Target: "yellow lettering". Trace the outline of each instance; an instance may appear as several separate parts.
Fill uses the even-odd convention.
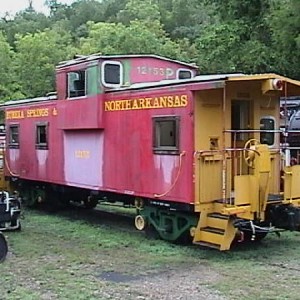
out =
[[[24,118],[24,112],[20,110],[17,110],[13,111],[7,111],[6,114],[6,119],[20,119]]]
[[[115,111],[130,110],[145,109],[149,109],[154,108],[154,109],[167,107],[171,108],[172,107],[186,107],[188,104],[188,97],[187,93],[182,95],[169,95],[157,97],[154,98],[150,97],[134,99],[117,100],[111,101],[105,101],[105,111]],[[34,110],[32,111],[27,111],[28,116],[41,116],[49,113],[47,108],[47,111]],[[8,112],[7,115],[8,117]]]
[[[57,114],[57,110],[58,109],[54,108],[50,110],[49,108],[34,108],[36,109],[18,110],[13,110],[7,111],[5,112],[5,116],[7,120],[12,119],[22,119],[26,117],[26,118],[43,117],[48,117],[51,112],[53,116],[56,116]]]
[[[145,99],[144,98],[140,98],[139,101],[139,105],[140,107],[138,108],[142,109],[146,108],[145,105]]]
[[[139,109],[138,103],[136,99],[134,99],[133,102],[132,109]]]
[[[126,110],[132,109],[131,108],[131,101],[129,100],[125,100],[126,104],[125,106]]]
[[[47,108],[44,108],[40,109],[30,109],[26,111],[26,116],[30,118],[31,117],[47,117],[49,114],[49,109]]]
[[[121,105],[121,101],[115,101],[115,110],[121,110],[120,105],[121,107],[120,103]]]
[[[153,103],[153,108],[159,108],[160,106],[160,105],[159,101],[157,97],[155,97]]]
[[[125,109],[126,105],[126,100],[120,100],[121,104],[121,110],[125,110],[126,108]]]
[[[115,105],[116,107],[115,102],[116,101],[111,101],[111,111],[114,111],[115,109]]]
[[[81,159],[86,159],[90,158],[90,151],[88,150],[75,150],[75,157]]]
[[[167,99],[167,107],[173,107],[174,105],[173,100],[173,96],[168,96]]]
[[[167,107],[167,98],[165,95],[164,97],[160,97],[160,107]]]
[[[145,98],[145,108],[151,108],[152,107],[151,102],[152,98]]]
[[[180,100],[179,96],[175,96],[174,105],[174,107],[180,107],[180,103],[181,105]]]
[[[181,105],[182,107],[186,107],[188,103],[188,101],[187,97],[188,99],[187,95],[181,95],[180,100],[181,98]]]
[[[106,101],[105,104],[105,111],[111,111],[111,101]]]

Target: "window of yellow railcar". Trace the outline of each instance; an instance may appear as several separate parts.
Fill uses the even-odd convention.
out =
[[[262,132],[260,134],[260,143],[270,145],[268,146],[273,146],[275,142],[275,132],[274,134],[275,126],[275,120],[273,117],[269,116],[265,117],[262,117],[260,120],[260,130],[262,130]]]

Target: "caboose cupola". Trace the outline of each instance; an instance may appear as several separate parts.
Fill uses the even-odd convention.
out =
[[[113,56],[92,55],[88,56],[81,56],[71,60],[62,63],[57,66],[56,75],[58,102],[59,109],[62,113],[58,117],[58,121],[60,128],[65,130],[78,129],[101,129],[105,127],[103,118],[104,104],[103,98],[105,93],[120,91],[137,85],[142,85],[147,83],[156,84],[161,81],[166,80],[170,80],[174,81],[179,80],[188,79],[195,76],[198,69],[195,65],[181,62],[153,55],[127,55]],[[85,101],[89,101],[90,106],[86,106]]]
[[[157,82],[164,80],[189,79],[196,75],[198,68],[194,65],[181,62],[153,55],[125,55],[115,56],[91,55],[89,56],[80,56],[68,61],[63,62],[58,65],[56,71],[58,98],[62,100],[69,99],[85,98],[97,94],[102,94],[110,90],[115,90],[124,87],[128,87],[135,83]]]

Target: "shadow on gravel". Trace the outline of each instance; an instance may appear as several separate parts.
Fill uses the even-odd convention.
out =
[[[107,272],[103,272],[96,278],[111,282],[118,283],[126,283],[126,282],[138,280],[146,276],[142,275],[139,276],[126,274],[125,274],[118,272],[113,271],[109,271]]]

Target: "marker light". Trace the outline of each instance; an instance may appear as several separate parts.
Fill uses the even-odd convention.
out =
[[[272,84],[273,88],[276,90],[282,90],[283,86],[283,81],[279,79],[273,79]]]

